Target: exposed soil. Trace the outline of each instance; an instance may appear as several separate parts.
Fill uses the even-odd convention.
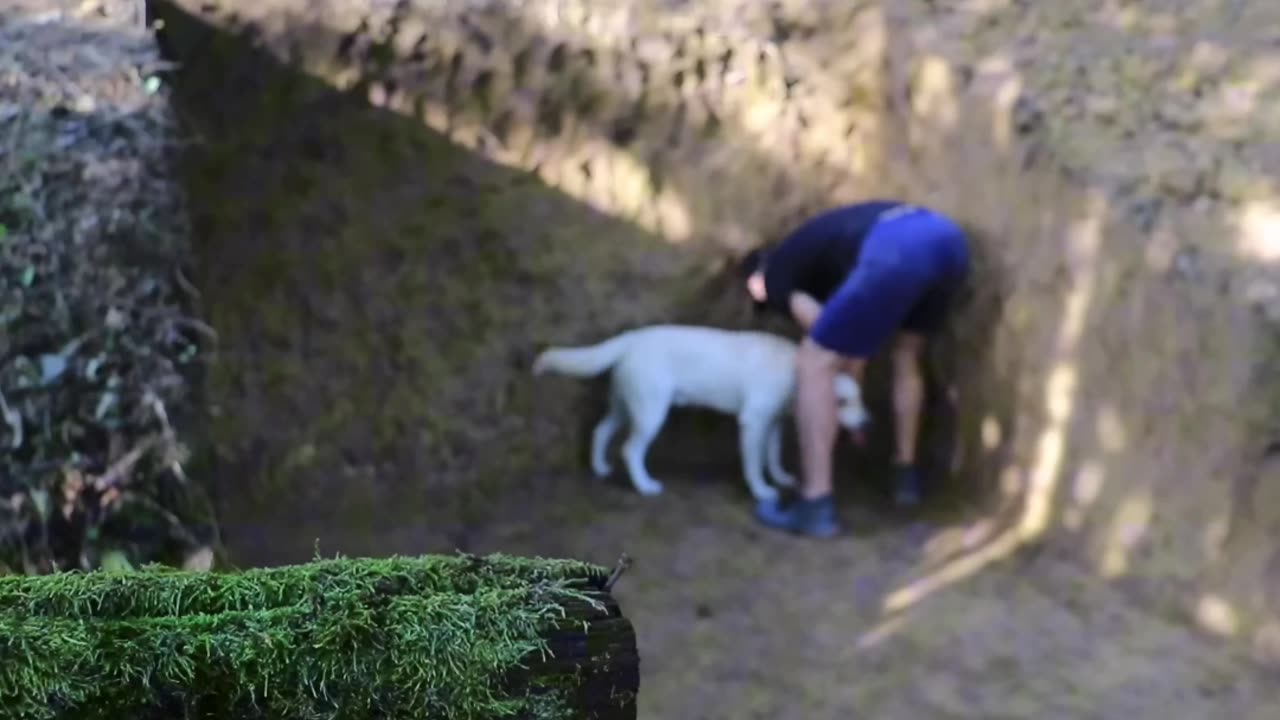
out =
[[[255,563],[302,562],[315,553],[383,554],[449,550],[459,541],[469,550],[576,557],[610,565],[625,551],[635,560],[614,591],[637,629],[642,661],[641,718],[695,720],[869,718],[901,720],[1090,718],[1140,720],[1280,717],[1280,686],[1272,676],[1176,619],[1152,615],[1133,599],[1069,563],[1045,555],[1005,559],[929,596],[900,614],[884,612],[886,597],[980,549],[979,529],[955,520],[916,521],[895,514],[864,494],[845,503],[854,530],[848,538],[817,543],[761,531],[751,521],[745,488],[727,471],[715,478],[675,477],[655,462],[654,474],[668,483],[663,497],[639,498],[620,476],[604,482],[587,477],[567,478],[540,497],[515,498],[507,513],[450,542],[424,523],[348,532],[341,527],[228,528],[239,557]],[[979,542],[965,550],[964,535]]]
[[[899,615],[884,612],[885,598],[981,546],[977,530],[941,510],[926,520],[897,517],[864,490],[847,499],[853,537],[821,544],[761,533],[752,523],[727,420],[674,419],[655,448],[651,469],[669,488],[660,498],[639,498],[620,477],[604,482],[557,470],[569,456],[581,467],[585,394],[560,381],[534,381],[524,372],[533,349],[549,341],[583,341],[628,325],[678,317],[691,301],[678,295],[693,263],[644,233],[557,195],[530,176],[487,164],[405,118],[276,66],[249,48],[183,25],[170,16],[171,51],[200,60],[180,79],[178,105],[207,142],[188,162],[206,311],[223,336],[218,363],[210,371],[210,414],[198,469],[215,483],[231,556],[243,566],[303,561],[316,553],[376,554],[468,551],[573,556],[610,565],[624,550],[637,560],[616,591],[638,631],[642,660],[641,716],[664,720],[879,718],[913,720],[960,718],[1257,719],[1280,717],[1280,682],[1176,618],[1161,617],[1071,564],[1045,554],[1003,560],[931,595]],[[457,506],[454,490],[484,487]]]

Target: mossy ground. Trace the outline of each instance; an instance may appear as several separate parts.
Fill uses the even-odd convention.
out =
[[[574,680],[560,675],[508,687],[507,680],[536,654],[548,650],[546,633],[561,626],[566,602],[592,603],[587,593],[608,571],[576,562],[502,557],[428,556],[369,560],[341,559],[234,574],[185,572],[154,568],[138,571],[0,578],[0,644],[10,668],[0,687],[6,700],[0,716],[18,718],[98,718],[171,716],[293,718],[322,717],[364,718],[379,717],[487,718],[516,716],[549,720],[573,714],[560,695]]]

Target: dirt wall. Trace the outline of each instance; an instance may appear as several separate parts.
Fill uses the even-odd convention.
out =
[[[1269,3],[1012,3],[852,2],[474,3],[179,2],[214,25],[250,26],[259,44],[316,84],[313,96],[341,90],[358,104],[309,105],[275,86],[252,111],[236,106],[237,85],[224,69],[206,71],[203,88],[221,87],[229,104],[218,133],[227,148],[248,137],[223,179],[198,189],[218,207],[204,218],[205,247],[248,267],[215,267],[203,281],[221,304],[208,312],[229,343],[274,343],[270,363],[292,356],[270,388],[234,385],[267,371],[230,358],[210,381],[227,418],[213,425],[226,467],[251,477],[267,469],[290,498],[306,485],[296,453],[323,469],[358,466],[384,480],[409,468],[500,477],[580,463],[580,444],[563,451],[582,423],[530,432],[531,416],[586,417],[581,395],[530,386],[520,365],[539,343],[589,339],[632,324],[675,318],[730,325],[745,322],[726,289],[709,279],[722,258],[770,239],[816,208],[861,197],[895,195],[934,205],[972,228],[978,259],[973,298],[934,354],[943,385],[934,396],[933,461],[990,503],[990,538],[967,565],[1029,543],[1078,557],[1155,608],[1193,615],[1212,630],[1266,645],[1280,635],[1280,572],[1277,438],[1280,211],[1272,181],[1280,169],[1279,64],[1266,35],[1280,20]],[[319,457],[347,441],[389,458],[358,435],[386,424],[388,441],[416,459],[400,466]],[[324,281],[345,297],[339,317],[317,331],[288,290]],[[249,193],[243,178],[306,171],[324,153],[338,154],[336,174],[269,179]],[[336,386],[322,397],[293,381],[323,365]],[[431,418],[447,420],[452,445],[415,436]],[[410,150],[379,128],[402,121],[413,144]],[[341,209],[301,222],[322,197]],[[392,346],[411,359],[383,370]],[[459,279],[449,292],[424,277]],[[248,408],[271,420],[245,426]],[[266,216],[249,231],[240,222],[255,213]],[[274,163],[254,156],[269,145]]]

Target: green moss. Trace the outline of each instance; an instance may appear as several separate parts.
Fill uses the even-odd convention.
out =
[[[572,679],[557,677],[512,691],[503,688],[506,676],[532,654],[547,651],[540,635],[561,621],[565,601],[588,599],[584,592],[608,572],[603,568],[573,561],[516,558],[498,555],[332,560],[232,574],[198,573],[152,568],[143,571],[0,578],[0,652],[7,670],[0,679],[1,717],[116,719],[179,708],[199,717],[317,718],[421,718],[568,717],[563,691]]]

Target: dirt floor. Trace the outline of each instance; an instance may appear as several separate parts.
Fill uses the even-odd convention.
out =
[[[752,522],[745,490],[726,478],[674,477],[655,464],[654,474],[669,482],[663,497],[639,498],[622,479],[567,478],[541,496],[518,498],[506,515],[454,540],[468,550],[579,557],[610,565],[625,551],[635,562],[614,591],[637,629],[642,661],[641,718],[703,720],[867,718],[901,720],[1086,718],[1140,720],[1280,717],[1280,682],[1177,619],[1155,617],[1127,596],[1068,563],[1043,555],[1004,560],[933,594],[899,615],[882,610],[887,597],[964,556],[964,534],[974,538],[978,526],[944,518],[914,519],[894,514],[871,497],[850,498],[844,510],[854,532],[838,541],[812,542],[762,532]],[[336,527],[250,528],[231,526],[229,539],[238,557],[257,563],[299,562],[319,553],[382,554],[449,550],[451,542],[422,524],[348,533]],[[948,541],[953,547],[948,559],[938,549]]]

